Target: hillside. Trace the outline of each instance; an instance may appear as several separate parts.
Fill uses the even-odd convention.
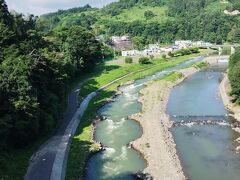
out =
[[[125,0],[120,0],[101,9],[92,8],[88,6],[72,10],[62,11],[55,13],[42,16],[39,21],[39,24],[44,24],[44,27],[40,25],[41,29],[46,33],[50,30],[57,31],[73,25],[79,25],[93,31],[97,37],[99,35],[104,35],[106,41],[108,41],[112,35],[121,35],[128,34],[132,39],[135,45],[140,48],[146,44],[155,42],[168,43],[173,41],[176,39],[188,39],[209,41],[213,43],[236,42],[240,42],[240,20],[239,16],[230,16],[225,14],[224,10],[229,10],[238,9],[238,2],[234,0],[229,1],[215,0],[195,0],[191,1],[177,0],[150,0],[133,0],[129,1]]]

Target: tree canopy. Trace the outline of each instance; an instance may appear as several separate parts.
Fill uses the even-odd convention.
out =
[[[15,13],[10,13],[4,0],[0,0],[0,5],[0,92],[0,100],[1,104],[0,109],[0,150],[11,147],[21,147],[30,143],[53,129],[58,121],[61,118],[67,93],[69,82],[74,79],[76,75],[80,75],[87,71],[91,71],[98,62],[101,57],[101,48],[104,47],[95,38],[95,36],[82,27],[76,26],[71,27],[52,32],[50,37],[43,37],[39,31],[36,22],[38,21],[37,17],[30,15],[26,17],[21,14]]]
[[[227,3],[222,3],[218,0],[147,0],[119,0],[118,2],[112,3],[101,9],[85,9],[84,13],[80,8],[78,12],[72,12],[66,11],[67,16],[63,16],[63,13],[53,14],[52,18],[59,18],[50,26],[54,29],[62,28],[69,26],[80,25],[90,30],[93,29],[96,35],[97,36],[102,34],[107,38],[114,35],[129,35],[137,48],[141,49],[148,44],[157,42],[166,43],[170,43],[177,39],[203,40],[219,44],[226,42],[240,42],[239,37],[240,22],[238,16],[230,16],[225,14],[224,11],[230,7],[233,7],[239,4],[238,0],[232,0]],[[51,21],[46,20],[44,16],[39,19],[44,19],[51,24]],[[127,20],[130,15],[133,20]]]
[[[229,68],[229,72],[228,74],[232,89],[232,90],[231,94],[235,97],[234,101],[239,104],[240,104],[240,48],[238,48],[235,53],[230,58]]]

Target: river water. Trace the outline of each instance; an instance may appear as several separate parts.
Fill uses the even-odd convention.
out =
[[[171,129],[177,145],[177,150],[185,172],[189,179],[196,180],[240,180],[240,156],[234,152],[237,144],[233,141],[240,135],[232,130],[229,123],[231,120],[227,115],[228,113],[225,109],[219,93],[219,85],[222,79],[222,72],[226,70],[228,64],[218,64],[220,65],[210,67],[191,76],[173,89],[171,93],[168,105],[167,113],[172,115],[172,120],[176,122],[181,121],[183,125]],[[218,121],[221,120],[221,122],[215,124],[209,123],[212,121]],[[206,121],[210,122],[203,125],[203,123],[199,124],[200,120],[202,122]]]
[[[136,173],[142,170],[146,167],[146,163],[142,156],[136,151],[131,148],[126,147],[128,143],[140,137],[142,133],[142,129],[140,125],[136,122],[127,118],[130,115],[138,113],[141,111],[141,105],[138,101],[139,95],[140,90],[144,88],[144,84],[152,80],[163,76],[181,68],[202,60],[204,58],[200,57],[189,60],[174,67],[173,67],[136,81],[134,84],[122,87],[119,89],[123,92],[122,95],[116,97],[113,102],[106,105],[98,111],[99,114],[106,117],[106,120],[101,122],[97,124],[95,137],[97,142],[101,142],[105,147],[106,145],[106,150],[97,154],[92,156],[88,162],[86,179],[90,180],[107,179],[133,179],[132,174]]]
[[[233,151],[233,140],[235,135],[227,124],[226,111],[218,94],[218,87],[222,77],[220,72],[224,70],[224,66],[217,66],[197,73],[189,78],[180,85],[173,89],[170,99],[167,112],[172,116],[174,121],[185,121],[208,119],[210,118],[216,120],[220,118],[224,120],[219,126],[192,126],[191,122],[183,126],[176,127],[172,129],[177,144],[177,148],[187,176],[193,179],[212,179],[218,177],[229,177],[233,179],[240,175],[240,171],[236,173],[237,167],[240,167],[239,160]],[[146,163],[142,156],[136,151],[131,148],[127,147],[128,143],[140,137],[142,133],[142,129],[138,123],[127,118],[130,115],[137,113],[141,111],[141,104],[137,102],[140,90],[144,88],[144,84],[152,80],[163,76],[171,72],[178,70],[195,62],[201,61],[204,58],[196,58],[165,70],[137,81],[131,85],[121,87],[122,95],[116,97],[113,102],[106,105],[99,110],[99,114],[107,119],[97,124],[96,129],[95,139],[106,147],[106,150],[93,155],[88,162],[87,166],[86,179],[90,180],[127,179],[133,179],[132,174],[136,173],[142,170],[146,167]],[[214,176],[215,172],[229,169],[229,173],[225,173],[224,176]],[[219,165],[218,160],[224,163]],[[192,99],[188,96],[190,92]]]

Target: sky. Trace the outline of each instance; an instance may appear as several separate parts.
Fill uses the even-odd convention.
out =
[[[93,7],[102,7],[107,4],[118,0],[5,0],[7,3],[9,10],[14,10],[21,13],[28,14],[40,15],[46,13],[50,12],[54,12],[60,9],[68,9],[70,8],[83,6],[87,4],[89,4]]]

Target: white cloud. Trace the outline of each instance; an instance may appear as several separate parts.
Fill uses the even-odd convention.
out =
[[[57,11],[59,9],[66,9],[75,7],[79,7],[84,5],[89,4],[94,7],[101,7],[111,2],[118,1],[116,0],[6,0],[7,3],[10,10],[15,10],[18,12],[20,12],[25,14],[32,13],[30,14],[40,15],[45,13]]]

